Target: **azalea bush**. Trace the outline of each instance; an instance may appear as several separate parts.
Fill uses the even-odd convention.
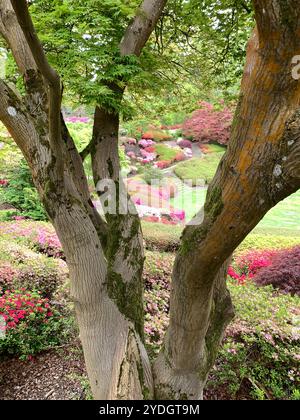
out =
[[[27,292],[24,290],[7,290],[4,294],[0,295],[0,316],[2,320],[1,324],[0,353],[1,356],[10,355],[16,355],[24,359],[34,355],[42,351],[60,344],[65,340],[68,335],[65,318],[60,314],[58,310],[51,306],[49,300],[41,297],[39,293],[35,292]]]
[[[48,223],[37,223],[29,221],[17,220],[18,221],[4,223],[0,224],[0,235],[6,238],[10,238],[27,245],[32,249],[45,254],[50,257],[64,258],[64,255],[61,244],[52,225]]]
[[[13,289],[25,288],[30,291],[39,291],[43,297],[51,298],[55,295],[57,288],[67,280],[68,276],[68,270],[65,262],[58,259],[49,258],[41,254],[39,254],[23,246],[16,243],[11,243],[1,240],[0,243],[0,292]]]
[[[249,251],[240,255],[235,258],[233,266],[229,268],[228,273],[231,278],[235,279],[238,283],[243,284],[248,280],[252,279],[257,285],[262,286],[271,285],[285,293],[296,294],[300,296],[300,245],[293,248],[282,250],[257,250]]]
[[[228,142],[230,137],[231,126],[233,119],[233,113],[231,109],[224,107],[221,110],[217,109],[211,104],[207,102],[200,102],[200,108],[193,113],[191,117],[186,120],[183,125],[183,134],[194,141],[198,141],[203,143],[216,142],[225,146]]]
[[[192,149],[192,142],[189,140],[185,139],[181,139],[177,141],[177,145],[183,149],[188,148]]]

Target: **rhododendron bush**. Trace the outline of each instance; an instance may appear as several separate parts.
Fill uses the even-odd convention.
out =
[[[37,292],[26,292],[25,290],[13,291],[8,290],[2,295],[0,295],[0,312],[1,324],[0,355],[10,354],[14,355],[18,355],[22,358],[28,357],[60,343],[62,339],[61,332],[62,334],[63,319],[58,311],[52,307],[47,299],[43,299]]]
[[[200,102],[200,109],[196,110],[189,119],[186,120],[183,125],[183,132],[184,136],[192,138],[193,140],[205,143],[214,142],[225,145],[229,142],[231,126],[233,119],[233,111],[225,106],[222,110],[216,110],[212,104],[205,102]]]

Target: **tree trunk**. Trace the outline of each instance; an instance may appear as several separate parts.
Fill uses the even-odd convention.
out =
[[[182,398],[201,399],[209,371],[214,362],[225,327],[232,316],[231,302],[225,287],[226,271],[226,261],[237,247],[272,207],[300,188],[299,165],[300,138],[299,134],[300,120],[299,102],[300,98],[300,83],[292,78],[292,59],[299,51],[300,20],[292,1],[281,3],[274,1],[275,9],[270,8],[266,1],[255,2],[258,26],[249,43],[240,100],[227,153],[221,162],[216,175],[209,189],[204,210],[197,215],[192,224],[185,229],[174,267],[171,296],[170,323],[162,349],[154,365],[156,397],[166,399]],[[287,30],[286,21],[288,16],[291,23]]]

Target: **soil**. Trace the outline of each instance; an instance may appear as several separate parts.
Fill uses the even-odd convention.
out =
[[[14,358],[0,362],[0,400],[79,400],[87,398],[87,382],[82,352],[79,343],[76,342],[56,350],[41,354],[31,360],[24,361]]]

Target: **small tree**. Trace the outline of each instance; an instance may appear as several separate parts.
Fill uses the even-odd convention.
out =
[[[231,127],[233,116],[232,111],[226,107],[221,110],[216,110],[212,104],[205,102],[200,102],[200,109],[194,111],[191,117],[184,122],[183,127],[183,134],[188,137],[191,137],[194,141],[198,141],[204,143],[216,142],[222,145],[227,145],[230,137]]]

